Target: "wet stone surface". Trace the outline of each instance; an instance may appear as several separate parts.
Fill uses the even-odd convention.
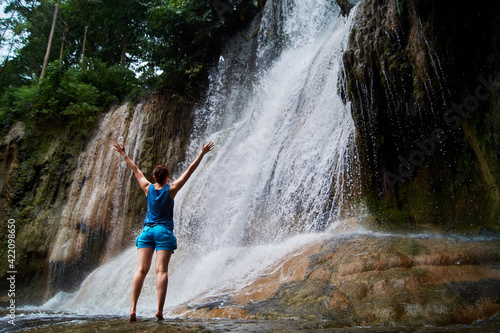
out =
[[[204,299],[197,306],[187,305],[179,307],[173,314],[186,319],[215,319],[280,320],[297,319],[309,321],[325,321],[336,327],[357,327],[362,326],[393,327],[420,326],[445,327],[456,324],[470,324],[496,316],[500,313],[500,270],[495,268],[500,260],[500,243],[490,240],[461,240],[457,238],[388,236],[358,236],[328,239],[291,254],[278,265],[243,289]]]
[[[101,316],[86,316],[64,313],[17,312],[16,325],[12,326],[5,321],[6,310],[1,309],[0,313],[1,317],[0,324],[0,332],[88,332],[181,332],[185,333],[194,332],[305,332],[432,332],[498,332],[500,328],[500,317],[470,325],[458,325],[442,327],[342,327],[331,321],[325,320],[321,321],[293,320],[208,320],[182,319],[168,319],[161,321],[149,318],[138,318],[138,322],[130,323],[126,317]]]

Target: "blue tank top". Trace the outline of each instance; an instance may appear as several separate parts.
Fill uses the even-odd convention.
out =
[[[173,230],[174,226],[173,218],[174,200],[170,199],[169,193],[170,185],[168,184],[160,190],[156,190],[153,183],[148,187],[147,202],[147,206],[148,208],[146,217],[144,221],[144,226],[155,224],[160,224],[165,225],[168,229]]]

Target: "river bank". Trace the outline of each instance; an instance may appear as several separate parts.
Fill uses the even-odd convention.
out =
[[[500,332],[500,317],[493,318],[470,325],[456,325],[441,327],[341,327],[330,321],[311,321],[294,319],[288,320],[212,320],[190,319],[169,319],[159,322],[151,318],[141,318],[135,323],[129,323],[127,317],[107,316],[86,316],[69,313],[26,311],[18,311],[16,318],[16,325],[12,326],[6,322],[6,312],[3,308],[0,312],[0,332],[62,332],[66,333],[93,332],[181,332],[185,333],[192,332],[319,332],[418,332],[426,333],[443,332]]]
[[[377,326],[388,327],[422,326],[447,326],[457,324],[472,324],[478,321],[496,317],[500,312],[500,243],[495,239],[434,235],[423,235],[405,236],[376,234],[366,235],[334,235],[312,242],[290,253],[242,289],[226,291],[182,305],[171,312],[176,317],[195,319],[210,319],[214,318],[264,320],[298,319],[307,320],[326,320],[339,327]]]
[[[172,272],[172,289],[169,294],[171,302],[165,313],[169,320],[159,323],[147,316],[155,311],[146,304],[155,304],[155,299],[145,293],[138,323],[130,324],[127,320],[128,296],[123,299],[115,296],[120,281],[132,279],[111,262],[110,266],[122,273],[116,281],[109,273],[105,290],[115,289],[110,295],[97,287],[102,281],[99,275],[108,271],[104,266],[101,273],[88,279],[81,288],[83,292],[52,299],[41,307],[18,307],[15,320],[17,331],[85,332],[89,331],[144,332],[289,332],[303,331],[392,332],[500,332],[500,244],[497,237],[445,235],[441,234],[397,235],[370,232],[350,234],[318,234],[302,244],[297,236],[289,241],[300,243],[272,263],[268,263],[255,272],[240,273],[246,276],[246,283],[237,285],[221,285],[201,293],[185,302],[180,302],[178,292],[183,289],[182,275],[174,268]],[[220,275],[235,269],[243,257],[235,256],[228,259],[224,268],[218,269]],[[10,331],[6,309],[0,311],[0,332]],[[249,248],[250,254],[258,261],[258,248]]]

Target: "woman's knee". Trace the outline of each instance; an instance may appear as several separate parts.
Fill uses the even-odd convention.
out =
[[[143,275],[146,275],[149,271],[149,267],[147,267],[143,265],[138,265],[136,269],[136,273]]]
[[[156,265],[155,270],[157,275],[158,274],[168,274],[168,264],[167,266],[163,265]]]

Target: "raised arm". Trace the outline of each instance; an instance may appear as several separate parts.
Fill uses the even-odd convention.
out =
[[[146,194],[147,196],[147,191],[150,184],[151,184],[145,177],[141,171],[130,158],[126,155],[124,145],[114,141],[113,145],[115,150],[122,155],[122,156],[125,160],[127,164],[132,170],[141,187]]]
[[[188,168],[180,178],[173,182],[170,186],[170,196],[173,200],[177,193],[184,185],[196,169],[206,153],[210,152],[214,147],[214,143],[210,141],[207,145],[203,144],[200,152],[198,156],[192,164]]]

